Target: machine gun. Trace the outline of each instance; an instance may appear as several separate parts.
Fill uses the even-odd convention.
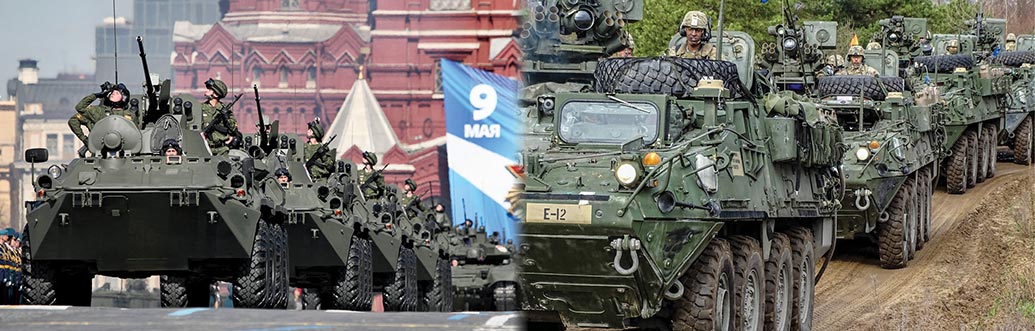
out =
[[[327,146],[336,139],[337,135],[333,135],[328,141],[322,144],[316,151],[305,163],[306,168],[310,168],[322,157],[331,150]]]
[[[265,130],[266,124],[263,118],[260,98],[257,85],[253,85],[253,88],[259,125],[258,132],[259,130],[259,140],[258,145],[265,154],[269,154],[276,147],[276,143],[274,140],[271,144],[270,133]]]
[[[386,169],[389,164],[385,164],[380,170],[376,170],[370,177],[368,177],[360,187],[360,191],[366,188],[371,185],[374,180]]]
[[[965,23],[970,27],[970,34],[975,35],[977,38],[974,51],[978,53],[979,57],[983,58],[991,55],[1000,45],[1004,36],[1006,28],[1006,20],[1002,19],[992,19],[984,18],[983,12],[976,13],[975,20],[969,20]],[[961,52],[963,47],[961,46]]]
[[[781,90],[788,90],[807,94],[814,84],[816,73],[825,67],[823,50],[831,50],[836,48],[836,37],[837,23],[818,21],[800,23],[798,18],[784,0],[783,7],[784,23],[768,27],[768,32],[776,41],[762,44],[761,50],[763,61],[759,64],[764,68],[769,68],[769,81],[777,88]]]

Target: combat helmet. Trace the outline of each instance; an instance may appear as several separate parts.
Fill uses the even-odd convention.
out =
[[[871,50],[878,50],[882,49],[882,45],[878,42],[875,41],[868,43],[866,49]]]
[[[957,39],[952,39],[947,42],[945,47],[947,52],[948,50],[950,54],[954,54],[958,52],[960,47],[960,43]],[[956,50],[954,51],[949,51],[950,48],[956,48]]]
[[[320,123],[320,119],[317,118],[307,124],[309,130],[311,130],[314,138],[315,138],[319,141],[322,141],[325,132]]]
[[[838,54],[832,54],[827,57],[827,64],[834,67],[843,66],[844,66],[845,62],[845,61],[844,57]]]
[[[105,93],[105,97],[102,103],[107,106],[115,108],[123,109],[127,108],[129,102],[130,96],[130,92],[126,85],[122,83],[118,83],[117,85],[112,86],[111,90]],[[122,94],[122,100],[118,102],[112,102],[108,99],[113,92],[118,91]]]
[[[209,78],[205,83],[205,88],[212,89],[217,99],[222,99],[227,95],[228,89],[225,83],[221,80]]]
[[[1006,37],[1006,42],[1016,42],[1016,35],[1013,33],[1009,33]]]
[[[368,164],[372,166],[377,164],[377,159],[378,161],[376,154],[372,152],[364,151],[366,152],[363,152],[362,156],[364,160],[363,164]]]
[[[862,46],[856,45],[850,47],[848,52],[847,57],[850,58],[853,56],[864,56],[864,50]]]
[[[688,11],[684,16],[680,24],[681,31],[687,27],[694,29],[702,29],[706,30],[709,28],[708,19],[707,15],[700,11]]]
[[[406,179],[404,183],[404,186],[411,192],[416,190],[417,186],[415,182],[411,179]]]

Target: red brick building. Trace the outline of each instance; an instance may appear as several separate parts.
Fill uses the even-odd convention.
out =
[[[396,184],[411,176],[420,183],[432,182],[436,192],[442,192],[437,182],[446,180],[444,149],[445,122],[442,95],[439,86],[437,59],[444,58],[516,78],[521,54],[510,39],[522,0],[230,0],[229,10],[223,20],[213,25],[193,25],[179,21],[174,30],[174,52],[172,59],[176,90],[202,96],[206,78],[217,77],[229,84],[233,93],[246,92],[245,96],[234,110],[244,132],[253,132],[257,116],[250,92],[252,84],[259,84],[264,115],[281,122],[281,131],[304,132],[306,122],[318,116],[327,126],[333,123],[361,72],[384,116],[354,116],[350,118],[389,122],[392,137],[375,130],[368,139],[339,142],[341,155],[359,161],[355,151],[374,148],[361,141],[392,141],[396,146],[376,149],[383,163],[391,163],[387,180]],[[346,145],[356,147],[351,153]]]

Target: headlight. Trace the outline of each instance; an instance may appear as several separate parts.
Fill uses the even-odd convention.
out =
[[[630,163],[622,163],[617,167],[615,171],[615,175],[618,181],[623,185],[628,186],[634,183],[639,175],[638,171],[634,165]]]
[[[53,165],[48,168],[47,172],[52,178],[57,179],[61,177],[63,173],[63,169],[61,166],[57,165]]]
[[[714,165],[714,161],[706,156],[699,154],[696,155],[695,165],[697,169],[702,169],[697,174],[699,186],[707,192],[712,193],[716,192],[718,188],[718,180],[716,171]]]
[[[904,143],[897,137],[894,137],[892,143],[893,141],[893,152],[894,156],[900,160],[904,160],[906,158],[905,157],[902,144]]]
[[[865,161],[869,159],[871,155],[871,154],[870,150],[866,147],[861,147],[856,150],[855,154],[858,160],[861,161]]]

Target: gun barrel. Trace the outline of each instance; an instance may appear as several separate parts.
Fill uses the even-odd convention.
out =
[[[148,103],[147,108],[147,112],[150,113],[157,109],[158,105],[158,99],[154,89],[154,85],[151,79],[143,44],[141,36],[137,36],[136,40],[138,45],[139,53],[143,67],[146,87],[145,87]]]
[[[269,137],[265,129],[266,124],[263,118],[261,106],[260,98],[257,85],[253,84],[253,88],[255,99],[259,125],[258,129],[260,138],[259,145],[265,152],[270,153],[266,150],[267,146]]]

